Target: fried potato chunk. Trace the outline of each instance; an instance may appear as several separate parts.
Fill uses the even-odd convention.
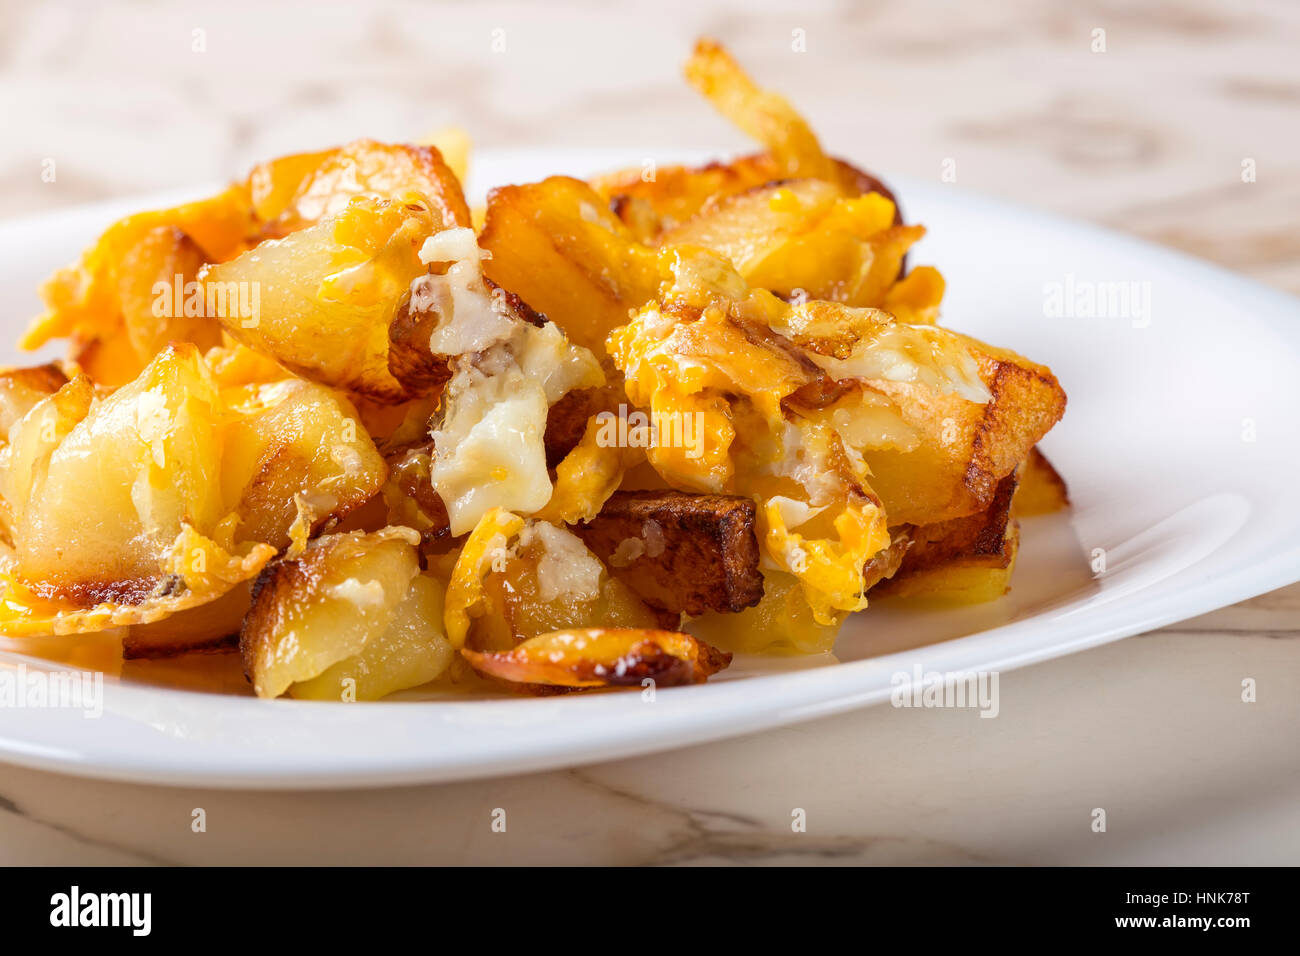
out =
[[[461,653],[479,673],[518,685],[535,694],[610,687],[670,686],[703,682],[730,663],[731,656],[680,632],[627,628],[572,628],[539,635],[507,651],[485,652],[463,649]]]
[[[338,398],[318,386],[295,380],[222,389],[192,344],[165,348],[134,382],[104,396],[81,374],[38,403],[10,430],[10,441],[0,452],[0,499],[13,551],[8,568],[7,618],[0,623],[11,633],[58,633],[155,622],[173,613],[213,601],[252,576],[290,539],[295,524],[303,542],[310,530],[347,512],[378,491],[387,473],[382,459]]]
[[[893,576],[879,585],[872,593],[908,597],[922,596],[960,604],[983,602],[996,599],[1006,593],[1019,549],[1019,527],[1011,511],[1020,476],[1014,471],[998,482],[992,503],[977,514],[910,529],[911,544]]]
[[[711,611],[736,612],[758,603],[763,594],[763,580],[759,570],[759,544],[755,533],[756,507],[750,498],[721,495],[694,495],[674,491],[652,492],[616,492],[593,519],[573,530],[616,576],[630,586],[646,603],[658,609],[695,616]]]
[[[317,677],[295,684],[290,691],[291,696],[301,699],[330,700],[376,700],[397,692],[427,684],[440,678],[455,661],[455,652],[440,630],[443,613],[444,588],[441,582],[425,573],[412,580],[406,597],[398,605],[388,626],[383,633],[367,642],[360,653],[334,664]]]
[[[661,280],[658,254],[641,244],[588,185],[576,179],[556,176],[535,184],[500,187],[489,194],[485,223],[479,242],[491,255],[484,267],[487,278],[516,294],[558,325],[574,343],[600,353],[609,331],[626,321],[629,310],[640,308],[653,298]]]
[[[459,180],[435,145],[388,144],[362,139],[335,149],[280,158],[256,167],[249,175],[248,191],[265,236],[280,237],[338,215],[357,197],[397,201],[411,192],[423,197],[438,230],[472,224]]]
[[[394,404],[414,396],[389,370],[389,328],[413,279],[427,271],[418,252],[438,225],[422,196],[412,192],[399,200],[354,199],[334,217],[262,244],[232,260],[203,268],[199,279],[211,301],[251,303],[252,309],[217,309],[222,327],[236,340],[271,357],[289,370],[314,381]]]
[[[447,632],[453,644],[481,650],[502,650],[549,631],[596,625],[637,628],[657,627],[661,619],[624,583],[613,576],[579,538],[565,528],[543,521],[524,521],[500,511],[488,513],[469,538],[453,569],[446,608]]]
[[[1051,371],[1016,354],[958,335],[978,364],[979,376],[991,397],[985,404],[974,404],[955,394],[939,394],[916,383],[872,379],[867,386],[893,402],[907,427],[920,437],[914,447],[863,450],[863,456],[872,473],[872,486],[884,502],[892,523],[930,525],[981,512],[992,504],[998,485],[1029,453],[1033,446],[1064,415],[1066,395]]]
[[[40,289],[47,311],[30,325],[19,346],[35,350],[54,338],[72,338],[74,358],[95,381],[116,386],[134,379],[159,348],[171,341],[194,342],[204,347],[217,343],[220,329],[196,307],[191,284],[201,264],[234,255],[255,241],[256,224],[246,188],[237,185],[212,198],[166,210],[136,214],[113,224],[75,265],[57,271]]]
[[[17,575],[30,587],[49,596],[82,595],[91,601],[148,593],[163,582],[161,563],[185,523],[209,533],[225,515],[219,483],[209,480],[220,473],[220,449],[209,433],[222,411],[219,394],[193,347],[173,347],[161,353],[136,381],[98,402],[86,378],[79,376],[37,406],[16,427],[0,464],[4,499],[12,510]]]
[[[710,202],[699,214],[658,236],[661,246],[703,246],[727,257],[750,286],[768,289],[787,299],[834,301],[856,306],[883,307],[909,247],[924,235],[924,227],[895,225],[895,204],[875,193],[855,197],[837,184],[826,180],[802,179],[767,185]]]
[[[297,558],[276,562],[259,578],[239,642],[245,669],[259,697],[277,697],[285,693],[317,699],[368,700],[434,680],[451,662],[453,653],[441,631],[442,585],[420,572],[417,552],[418,534],[407,528],[388,528],[368,534],[354,532],[326,535],[312,542]]]
[[[338,393],[304,381],[292,378],[244,390],[228,390],[222,394],[228,403],[235,405],[243,415],[228,425],[222,455],[221,477],[224,499],[233,503],[240,520],[237,533],[244,539],[267,542],[280,551],[289,545],[295,523],[301,521],[308,535],[354,511],[379,492],[387,476],[387,466],[357,418],[356,410]]]
[[[1068,507],[1070,503],[1066,482],[1049,460],[1035,446],[1020,469],[1020,481],[1013,504],[1016,515],[1028,517],[1052,513]]]

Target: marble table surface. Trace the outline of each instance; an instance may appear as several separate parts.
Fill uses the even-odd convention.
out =
[[[1300,294],[1300,56],[1300,8],[1293,3],[1167,0],[1067,4],[1018,0],[991,5],[915,2],[657,3],[651,11],[589,0],[528,3],[202,4],[112,1],[96,4],[7,3],[0,10],[0,216],[32,214],[103,198],[232,177],[257,158],[367,135],[398,140],[461,124],[481,147],[622,144],[741,148],[745,144],[679,82],[678,65],[696,34],[721,37],[757,74],[803,107],[829,147],[887,175],[934,176],[955,168],[956,186],[1075,216],[1179,248],[1286,291]],[[0,765],[0,864],[575,863],[928,863],[1283,864],[1300,862],[1300,584],[1150,634],[1002,675],[1000,718],[982,721],[973,710],[876,708],[715,744],[573,770],[461,784],[371,791],[261,794],[108,784]],[[1263,677],[1257,703],[1240,702],[1241,675]],[[1106,833],[1091,828],[1096,807],[1107,809]],[[491,827],[498,807],[508,812],[506,833]],[[206,811],[206,833],[191,829],[195,809]],[[806,815],[806,832],[791,829],[797,809]],[[53,183],[40,176],[50,159],[58,170]]]

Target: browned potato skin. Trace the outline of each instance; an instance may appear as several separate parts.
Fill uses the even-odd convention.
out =
[[[398,449],[385,457],[389,467],[389,475],[382,491],[391,522],[413,527],[421,533],[423,548],[436,553],[444,552],[456,542],[451,534],[449,516],[444,502],[432,484],[430,473],[434,444],[429,440],[419,445]]]
[[[251,585],[246,582],[209,604],[185,610],[151,624],[131,626],[123,639],[123,656],[125,660],[170,658],[189,653],[223,651],[236,649],[243,619],[251,604]]]
[[[343,532],[321,536],[299,554],[268,565],[253,584],[251,605],[240,635],[240,649],[245,671],[259,697],[272,698],[303,689],[307,697],[319,697],[320,685],[308,686],[338,664],[379,650],[378,656],[359,672],[369,680],[379,678],[381,684],[408,679],[411,661],[384,660],[383,647],[397,618],[410,598],[419,603],[417,614],[407,616],[407,625],[419,629],[423,634],[408,633],[421,645],[441,635],[441,587],[431,578],[421,577],[416,549],[417,537],[409,528],[386,527],[376,532]],[[432,674],[404,685],[409,688],[437,676]],[[374,696],[378,697],[402,688],[394,684]],[[454,656],[446,646],[447,662]]]
[[[563,458],[579,444],[585,432],[590,418],[605,411],[616,412],[618,404],[627,400],[621,386],[612,386],[578,389],[569,392],[549,409],[544,439],[548,467],[554,468]]]
[[[0,373],[0,388],[19,387],[46,395],[52,394],[68,382],[68,377],[59,363],[53,362],[44,365],[6,369]]]
[[[625,581],[649,606],[674,613],[701,614],[709,610],[734,612],[756,604],[762,597],[763,585],[759,567],[759,549],[755,530],[756,506],[751,499],[736,496],[691,494],[675,491],[621,491],[614,494],[594,520],[572,529],[617,577]],[[646,523],[656,522],[663,534],[663,551],[657,555],[644,554],[622,569],[611,565],[609,560],[624,539],[643,538]]]
[[[274,657],[274,643],[278,635],[285,631],[286,618],[300,605],[310,599],[320,584],[330,572],[334,546],[328,544],[310,549],[296,558],[276,560],[267,565],[251,583],[250,606],[243,620],[238,643],[247,679],[256,686],[258,669]]]
[[[906,592],[911,577],[934,572],[981,568],[992,570],[1009,569],[1016,555],[1018,532],[1012,514],[1012,503],[1018,484],[1018,473],[1012,472],[998,483],[992,503],[984,512],[931,525],[910,529],[911,544],[891,578],[880,583],[872,593],[883,595]]]
[[[509,687],[539,696],[576,692],[601,688],[638,687],[647,679],[663,687],[705,682],[711,676],[729,665],[732,655],[681,632],[615,628],[578,628],[571,631],[544,635],[508,651],[480,652],[465,648],[460,652],[478,673],[503,682]],[[552,654],[537,652],[537,642],[571,633],[599,634],[602,640],[616,643],[617,651],[613,656],[602,658],[587,654],[570,654],[557,661]]]
[[[913,530],[909,525],[891,530],[891,545],[871,558],[864,567],[864,592],[896,576],[904,559],[913,543]]]
[[[341,393],[330,393],[310,386],[301,388],[281,404],[262,413],[278,425],[273,438],[262,451],[241,492],[240,511],[244,519],[239,532],[251,540],[264,541],[281,550],[290,543],[289,531],[298,513],[294,495],[313,492],[323,477],[335,472],[324,445],[327,436],[311,429],[323,419],[315,413],[323,397],[338,402],[341,423],[357,420],[355,410]],[[310,531],[314,534],[357,510],[379,492],[387,477],[386,466],[358,424],[358,440],[355,444],[365,467],[354,480],[337,486],[333,491],[334,502],[327,512],[314,517]]]
[[[389,348],[387,362],[389,373],[413,395],[425,394],[445,384],[452,376],[446,357],[433,355],[427,347],[438,318],[435,313],[411,314],[408,295],[402,302],[389,326]]]

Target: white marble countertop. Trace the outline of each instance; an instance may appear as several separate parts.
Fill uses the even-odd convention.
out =
[[[116,1],[94,4],[6,3],[0,33],[0,216],[35,213],[106,197],[229,178],[260,157],[367,135],[398,140],[459,123],[483,146],[630,144],[744,147],[677,77],[693,36],[710,33],[806,111],[830,148],[886,174],[938,178],[944,160],[955,160],[957,185],[1104,224],[1186,250],[1284,290],[1300,293],[1300,124],[1300,8],[1285,2],[998,3],[997,8],[944,3],[656,4],[652,13],[590,0],[545,3],[277,5],[239,0],[219,5]],[[0,766],[0,864],[65,863],[1093,863],[1294,863],[1300,860],[1300,585],[1151,634],[1002,676],[1000,718],[982,721],[970,710],[875,709],[656,756],[534,776],[368,792],[261,794],[126,786]],[[1240,702],[1241,675],[1264,677],[1256,704]],[[1091,830],[1094,807],[1108,811],[1107,832]],[[507,833],[492,831],[493,809],[507,809]],[[806,811],[807,833],[791,832],[794,809]],[[206,810],[207,832],[191,831],[192,811]],[[807,53],[790,49],[794,30],[804,30]],[[45,160],[57,162],[55,183],[41,181]],[[1253,160],[1257,181],[1242,183],[1244,161]],[[1093,52],[1094,31],[1105,30],[1106,52]]]

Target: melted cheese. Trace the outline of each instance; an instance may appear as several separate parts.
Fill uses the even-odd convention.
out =
[[[600,581],[603,570],[601,563],[587,548],[584,542],[571,532],[546,522],[537,522],[532,526],[542,550],[537,569],[539,597],[544,604],[560,598],[579,601],[594,601],[600,594]]]
[[[546,462],[544,438],[549,406],[573,388],[599,385],[605,381],[598,362],[589,350],[571,344],[553,323],[536,327],[511,314],[503,299],[489,292],[481,273],[482,254],[470,229],[450,229],[428,239],[420,253],[424,262],[449,262],[444,274],[423,276],[412,284],[411,310],[438,313],[428,346],[434,354],[448,356],[453,373],[444,391],[441,418],[431,433],[436,450],[430,470],[431,483],[447,507],[452,535],[468,533],[493,508],[525,514],[537,512],[549,502],[553,489]]]

